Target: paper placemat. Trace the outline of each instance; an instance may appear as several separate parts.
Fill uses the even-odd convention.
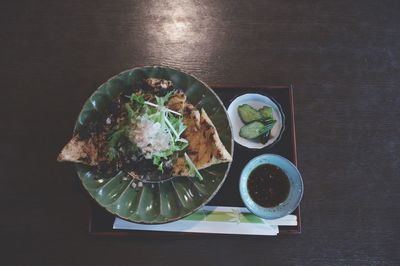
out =
[[[266,220],[252,214],[247,208],[235,207],[213,206],[205,206],[194,213],[180,220],[166,224],[152,225],[146,225],[129,222],[119,218],[116,218],[113,225],[113,229],[135,230],[150,231],[183,232],[199,233],[251,235],[277,235],[279,232],[279,226],[297,226],[297,219],[296,215],[290,215],[274,220]]]

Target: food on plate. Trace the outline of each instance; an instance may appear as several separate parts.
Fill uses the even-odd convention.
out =
[[[83,129],[76,133],[63,149],[58,157],[58,161],[69,161],[97,167],[101,171],[105,172],[126,171],[133,177],[141,179],[163,178],[169,176],[196,176],[201,180],[200,170],[219,163],[229,162],[233,159],[222,143],[215,127],[204,109],[199,110],[186,100],[186,96],[181,90],[177,89],[171,81],[162,79],[149,78],[135,84],[130,88],[122,92],[110,106],[106,113],[85,124]]]
[[[264,106],[258,110],[251,106],[247,104],[243,104],[238,107],[238,114],[242,121],[245,125],[241,127],[239,132],[239,136],[246,139],[255,141],[260,142],[264,144],[268,142],[270,132],[276,122],[273,118],[272,109],[270,106]]]
[[[245,124],[255,121],[258,121],[262,120],[263,117],[261,113],[251,106],[247,104],[243,104],[238,107],[238,112],[241,119]]]
[[[186,165],[191,166],[192,162],[196,166],[193,170],[206,168],[212,165],[231,161],[232,159],[230,155],[222,143],[220,139],[217,131],[211,120],[208,116],[204,109],[199,110],[190,104],[186,104],[184,111],[184,123],[187,127],[182,136],[188,141],[187,153],[184,153],[184,156],[179,157],[173,167],[173,174],[183,176],[191,175],[190,170]]]
[[[262,117],[262,119],[266,121],[269,120],[273,119],[272,111],[272,107],[266,106],[263,107],[258,110]]]
[[[242,137],[248,139],[255,139],[261,136],[262,135],[267,133],[268,129],[268,127],[262,123],[257,121],[255,121],[245,125],[240,129],[239,134]]]

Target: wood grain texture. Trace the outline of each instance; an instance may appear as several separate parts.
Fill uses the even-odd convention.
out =
[[[1,259],[5,265],[146,265],[158,264],[174,265],[399,265],[400,157],[400,111],[399,76],[400,60],[400,1],[210,1],[134,1],[130,0],[92,1],[2,0],[0,12],[1,89],[0,106],[0,153],[2,218],[0,222]],[[94,239],[87,236],[87,207],[84,193],[71,165],[55,163],[56,155],[71,134],[73,125],[82,104],[97,86],[114,74],[133,66],[162,64],[180,68],[197,76],[208,83],[218,84],[269,85],[294,84],[299,167],[304,177],[305,191],[302,207],[302,235],[278,238],[223,236],[198,236],[183,238]]]

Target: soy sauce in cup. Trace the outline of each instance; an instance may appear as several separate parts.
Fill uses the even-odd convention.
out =
[[[249,177],[247,181],[247,186],[249,194],[253,201],[261,206],[268,208],[272,208],[278,205],[286,200],[288,196],[290,188],[289,180],[287,176],[283,171],[283,170],[276,166],[271,164],[261,164],[251,172]]]

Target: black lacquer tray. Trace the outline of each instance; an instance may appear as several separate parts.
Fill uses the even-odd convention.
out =
[[[280,140],[270,147],[256,150],[246,148],[236,143],[234,149],[234,159],[228,176],[223,186],[213,199],[207,204],[211,206],[229,206],[242,207],[244,206],[241,200],[238,187],[240,174],[245,165],[253,158],[259,155],[267,153],[271,153],[280,155],[288,159],[297,165],[297,160],[295,126],[294,115],[293,90],[293,86],[248,86],[226,85],[213,85],[212,88],[219,96],[227,108],[232,100],[238,96],[248,93],[256,93],[265,95],[271,98],[280,104],[285,116],[285,130]],[[89,234],[96,236],[147,236],[181,234],[191,234],[189,233],[153,232],[143,231],[117,230],[113,229],[113,225],[115,217],[93,202],[91,202],[89,216]],[[301,230],[300,206],[293,213],[297,218],[297,226],[279,226],[279,235],[286,234],[299,234]]]

